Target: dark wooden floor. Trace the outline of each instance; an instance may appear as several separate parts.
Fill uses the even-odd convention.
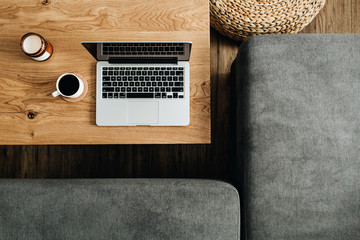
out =
[[[171,177],[229,179],[231,134],[230,117],[230,89],[229,76],[231,64],[235,57],[240,43],[229,40],[219,34],[211,28],[211,60],[212,114],[212,144],[206,145],[133,145],[77,146],[0,146],[0,177],[5,178],[90,178],[99,177],[103,178],[114,177]],[[360,33],[360,0],[327,0],[326,6],[310,25],[303,30],[304,33]]]

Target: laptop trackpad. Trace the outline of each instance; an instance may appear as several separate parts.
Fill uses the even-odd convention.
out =
[[[159,123],[159,103],[157,102],[145,101],[135,101],[133,102],[128,102],[128,122],[131,124],[137,124],[142,125],[155,124]]]

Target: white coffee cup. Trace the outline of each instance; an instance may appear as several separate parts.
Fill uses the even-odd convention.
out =
[[[52,97],[56,97],[60,95],[64,97],[71,98],[76,98],[80,96],[84,91],[84,83],[79,77],[72,73],[65,73],[58,77],[56,84],[56,88],[57,90],[52,93]]]

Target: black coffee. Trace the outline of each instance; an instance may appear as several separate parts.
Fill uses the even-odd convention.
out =
[[[79,87],[79,82],[77,78],[75,76],[71,75],[66,75],[62,77],[59,82],[59,89],[62,94],[68,96],[70,96],[74,94],[78,91]]]

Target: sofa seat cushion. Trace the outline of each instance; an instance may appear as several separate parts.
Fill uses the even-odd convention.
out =
[[[137,239],[187,239],[239,239],[240,225],[239,198],[236,189],[230,185],[221,181],[199,180],[114,179],[52,180],[11,180],[1,179],[0,184],[0,239]]]
[[[360,239],[360,34],[309,34],[307,35],[280,35],[254,37],[244,42],[240,49],[235,65],[236,69],[237,109],[237,154],[241,168],[238,173],[238,180],[242,187],[240,193],[242,200],[244,224],[244,236],[250,239]]]

